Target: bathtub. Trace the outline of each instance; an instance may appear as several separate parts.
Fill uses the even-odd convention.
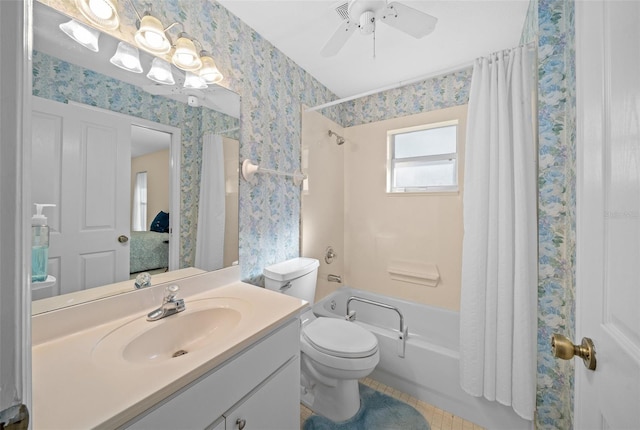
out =
[[[459,312],[423,305],[348,287],[342,287],[313,305],[313,312],[318,316],[345,318],[348,297],[355,296],[383,303],[398,308],[404,316],[404,323],[408,328],[408,335],[403,343],[399,338],[399,316],[395,311],[356,301],[350,303],[349,310],[356,312],[355,322],[375,334],[378,339],[380,352],[380,362],[372,374],[371,378],[451,413],[489,429],[533,429],[533,422],[522,419],[509,407],[469,395],[462,390],[459,383]]]

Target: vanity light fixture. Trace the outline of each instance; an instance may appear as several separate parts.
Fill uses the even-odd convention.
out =
[[[200,53],[200,59],[202,63],[202,66],[199,72],[199,76],[208,84],[214,84],[218,83],[223,80],[223,76],[218,69],[213,59],[207,51],[202,50]]]
[[[75,4],[84,17],[100,28],[107,30],[114,30],[118,28],[120,22],[117,10],[117,0],[75,0]]]
[[[136,73],[142,73],[142,69],[139,57],[139,52],[137,48],[124,42],[119,42],[117,50],[114,56],[110,60],[110,62],[120,68]]]
[[[98,52],[99,48],[98,41],[101,33],[97,30],[84,25],[72,19],[70,21],[60,24],[59,27],[62,31],[78,43],[94,52]]]
[[[134,38],[138,46],[156,55],[160,55],[168,53],[171,49],[171,43],[160,20],[153,16],[148,11],[145,14],[137,24],[138,29],[135,34]]]
[[[172,57],[172,61],[175,66],[185,71],[195,72],[202,66],[202,62],[197,53],[195,45],[192,39],[188,35],[188,34],[181,31],[175,45],[175,51]]]
[[[158,57],[153,59],[151,68],[147,76],[147,77],[155,82],[166,85],[174,85],[175,81],[171,69],[171,65],[166,61]]]
[[[208,87],[207,83],[198,75],[192,72],[186,72],[185,77],[184,87],[194,89],[203,89]]]

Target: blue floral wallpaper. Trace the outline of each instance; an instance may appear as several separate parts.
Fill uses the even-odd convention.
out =
[[[468,103],[472,68],[468,68],[463,70],[429,79],[421,82],[350,101],[343,104],[339,122],[342,126],[347,127],[368,123],[461,105]]]
[[[539,75],[538,98],[539,143],[539,243],[538,362],[537,418],[536,427],[540,429],[573,429],[573,361],[556,360],[551,353],[550,338],[553,333],[561,333],[573,340],[575,326],[576,174],[576,118],[574,0],[538,0],[538,71]]]

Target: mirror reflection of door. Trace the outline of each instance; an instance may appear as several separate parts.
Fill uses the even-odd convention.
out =
[[[130,270],[130,277],[134,278],[139,272],[159,273],[167,271],[169,250],[170,188],[170,156],[171,134],[132,124],[131,131],[131,203]]]
[[[61,103],[34,97],[32,120],[32,202],[55,204],[47,214],[50,233],[48,273],[56,278],[56,283],[32,286],[33,298],[46,297],[81,290],[128,279],[129,269],[129,247],[127,242],[118,238],[129,234],[129,204],[128,179],[130,175],[130,142],[131,126],[122,116],[77,105]]]

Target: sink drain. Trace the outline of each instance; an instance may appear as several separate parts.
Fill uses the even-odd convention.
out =
[[[177,350],[172,356],[172,358],[178,357],[184,355],[188,353],[188,351],[184,350]]]

